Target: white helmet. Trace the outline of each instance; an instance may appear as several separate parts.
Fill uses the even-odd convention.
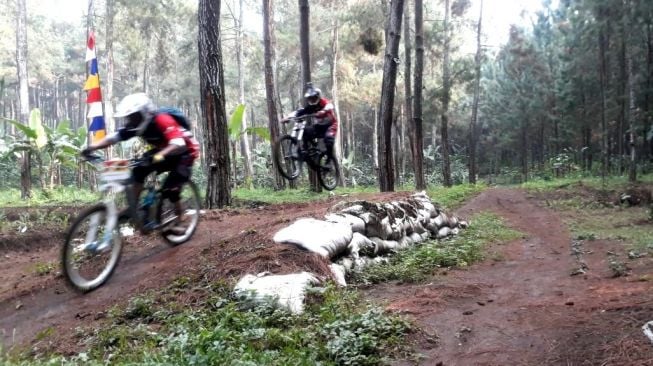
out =
[[[144,93],[136,93],[124,97],[117,106],[114,115],[117,118],[126,118],[127,121],[124,123],[124,127],[130,130],[134,130],[137,135],[141,135],[145,129],[155,109],[154,105],[150,98]]]

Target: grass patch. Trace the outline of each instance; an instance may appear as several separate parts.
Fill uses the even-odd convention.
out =
[[[22,200],[20,194],[20,190],[16,189],[8,189],[0,190],[0,207],[15,207],[32,206],[55,205],[83,205],[99,201],[99,196],[97,192],[92,192],[88,190],[75,187],[58,187],[50,190],[32,190],[32,197],[27,200]]]
[[[79,342],[86,342],[88,350],[70,358],[50,355],[34,359],[26,356],[9,359],[0,357],[0,364],[15,365],[49,364],[66,365],[86,364],[95,365],[107,364],[118,365],[146,364],[151,365],[320,365],[374,365],[386,362],[388,357],[405,349],[403,338],[410,329],[409,324],[400,317],[386,314],[379,308],[367,304],[352,290],[340,289],[330,285],[313,291],[304,314],[297,316],[268,304],[252,308],[231,298],[229,285],[214,283],[198,286],[197,282],[182,280],[173,282],[161,295],[136,297],[122,308],[109,311],[108,324],[88,331],[78,331]],[[181,303],[184,298],[193,298],[193,303]]]
[[[437,268],[448,267],[463,267],[483,259],[485,255],[484,247],[489,244],[506,242],[521,237],[520,233],[508,228],[498,216],[490,213],[481,213],[472,217],[470,227],[464,230],[457,236],[439,241],[429,241],[423,244],[399,252],[391,258],[389,264],[374,265],[367,267],[362,272],[354,274],[354,281],[360,283],[377,283],[395,280],[406,282],[419,282],[431,275]]]
[[[480,183],[475,185],[467,184],[458,185],[451,187],[433,187],[428,189],[427,192],[432,201],[436,202],[441,205],[442,208],[449,209],[454,209],[461,206],[465,202],[487,189],[487,185]]]
[[[360,186],[352,187],[338,188],[332,192],[324,191],[320,193],[311,192],[308,188],[294,189],[288,189],[280,191],[259,188],[251,189],[241,188],[233,190],[233,196],[237,201],[250,202],[259,202],[269,204],[296,203],[325,200],[334,195],[350,195],[364,193],[379,193],[378,187],[372,186],[366,187]],[[432,200],[440,204],[445,208],[450,209],[460,206],[463,202],[485,190],[487,186],[483,184],[471,185],[465,184],[454,186],[449,188],[443,187],[431,187],[427,191]],[[397,192],[409,192],[413,191],[413,187],[403,186],[396,189]]]
[[[653,221],[647,221],[649,211],[644,207],[594,207],[590,205],[580,208],[553,206],[559,210],[563,210],[564,217],[574,237],[583,238],[590,238],[596,240],[602,240],[623,241],[631,249],[653,253]]]
[[[68,225],[70,218],[70,214],[64,211],[60,212],[56,210],[40,209],[31,209],[20,212],[16,218],[15,213],[11,215],[14,218],[10,219],[6,211],[11,211],[11,208],[4,209],[0,207],[0,233],[27,233],[36,228],[41,230],[45,228],[53,230],[64,230]]]
[[[605,181],[600,177],[588,177],[578,176],[576,177],[570,177],[551,180],[539,179],[529,181],[520,185],[521,187],[531,191],[550,191],[570,186],[579,183],[595,189],[608,189],[610,190],[622,188],[629,184],[627,176],[614,176],[606,177]],[[648,174],[646,175],[641,175],[637,178],[639,183],[649,184],[653,184],[653,174]]]
[[[57,267],[55,262],[49,262],[45,263],[37,263],[34,267],[34,271],[37,275],[41,276],[45,276],[55,271]]]
[[[641,206],[630,207],[618,204],[619,193],[625,191],[630,184],[625,177],[611,177],[606,180],[605,190],[601,178],[586,178],[581,181],[573,179],[531,182],[523,185],[549,206],[560,213],[575,238],[586,240],[601,240],[620,241],[624,242],[624,249],[653,253],[653,219],[651,215],[653,207]],[[653,187],[653,175],[641,176],[639,186],[650,189]]]

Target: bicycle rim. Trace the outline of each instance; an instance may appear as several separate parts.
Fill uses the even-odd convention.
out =
[[[190,240],[196,230],[199,223],[201,206],[199,194],[197,187],[193,182],[186,182],[181,189],[180,196],[183,214],[180,222],[177,224],[177,215],[175,211],[175,205],[167,199],[163,198],[159,201],[157,212],[157,216],[158,220],[161,225],[161,235],[168,244],[174,246],[178,245]]]
[[[293,180],[299,176],[300,172],[299,146],[296,139],[288,135],[286,135],[280,138],[275,145],[275,157],[278,170],[286,179]]]
[[[87,292],[100,286],[107,281],[117,266],[122,248],[121,238],[117,227],[110,231],[105,226],[107,219],[107,207],[103,204],[99,204],[82,212],[72,224],[68,231],[62,251],[62,271],[69,284],[78,291]]]
[[[323,188],[330,191],[336,188],[338,183],[339,175],[339,167],[337,162],[335,158],[330,160],[329,164],[325,164],[328,158],[326,154],[322,153],[319,158],[318,171],[318,175],[319,181]]]

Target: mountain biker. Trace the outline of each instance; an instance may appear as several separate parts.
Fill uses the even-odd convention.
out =
[[[158,112],[150,98],[144,93],[136,93],[124,97],[117,107],[113,117],[123,118],[123,126],[114,133],[93,144],[88,145],[81,153],[87,157],[92,151],[105,148],[122,141],[128,140],[134,137],[140,137],[153,147],[144,154],[151,159],[151,163],[137,166],[133,168],[132,172],[134,195],[139,203],[145,178],[152,172],[170,172],[163,185],[162,194],[175,204],[177,220],[170,231],[183,233],[186,229],[182,227],[183,211],[180,200],[180,191],[184,183],[188,182],[191,175],[193,162],[199,157],[199,144],[190,131],[186,130],[169,114]]]
[[[305,106],[293,112],[282,120],[282,123],[287,123],[292,117],[300,117],[305,115],[314,114],[315,122],[312,126],[307,126],[304,131],[304,148],[306,142],[314,138],[322,138],[325,144],[327,157],[327,165],[333,158],[333,149],[338,127],[338,121],[336,117],[334,106],[329,100],[323,97],[320,89],[312,85],[312,83],[307,83],[304,96]]]

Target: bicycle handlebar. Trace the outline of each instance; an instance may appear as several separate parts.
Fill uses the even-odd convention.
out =
[[[289,117],[282,120],[282,123],[287,123],[291,121],[297,121],[304,120],[308,118],[314,117],[318,114],[308,114],[306,115]]]
[[[103,163],[108,160],[99,155],[91,153],[86,154],[82,153],[82,157],[88,162],[94,165],[99,166]],[[128,165],[130,168],[138,165],[151,164],[151,157],[145,156],[140,156],[138,157],[133,157],[129,159],[129,163]]]

